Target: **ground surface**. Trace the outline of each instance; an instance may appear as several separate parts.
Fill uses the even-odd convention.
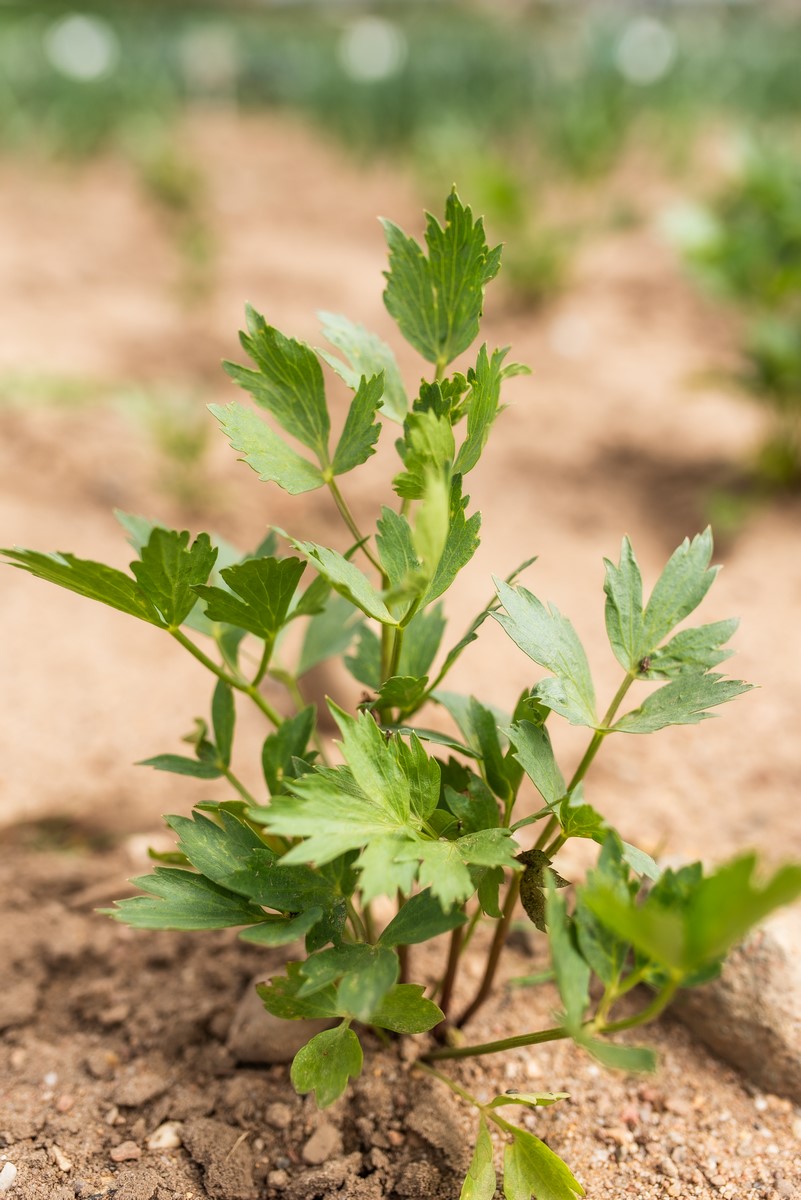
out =
[[[291,1194],[372,1196],[454,1196],[461,1118],[432,1145],[428,1118],[406,1133],[405,1101],[432,1096],[401,1064],[370,1059],[358,1099],[333,1111],[335,1175],[315,1180],[302,1154],[317,1117],[288,1091],[285,1069],[234,1071],[222,1044],[232,1000],[263,961],[229,938],[137,937],[90,914],[141,861],[129,861],[156,834],[160,812],[189,810],[197,788],[127,764],[173,748],[210,699],[200,668],[151,629],[7,571],[0,596],[7,703],[0,738],[0,822],[8,831],[2,872],[4,962],[13,963],[5,1023],[0,1128],[25,1197],[116,1194],[117,1200],[189,1197]],[[383,251],[378,212],[417,232],[421,200],[410,179],[387,167],[363,171],[295,124],[208,115],[188,125],[182,143],[206,178],[204,209],[215,250],[204,287],[188,303],[185,274],[170,226],[126,164],[111,158],[83,166],[7,162],[0,204],[0,386],[4,435],[0,447],[0,543],[62,549],[124,565],[127,548],[109,511],[115,506],[197,528],[209,524],[245,548],[273,522],[320,541],[341,536],[317,495],[304,506],[257,482],[214,433],[205,453],[201,488],[169,485],[164,455],[129,394],[185,397],[194,405],[232,397],[217,362],[235,354],[243,300],[249,299],[282,329],[317,343],[315,309],[340,311],[391,338],[381,299]],[[759,415],[730,396],[711,373],[731,359],[730,333],[718,311],[692,293],[658,231],[658,217],[679,191],[648,178],[635,191],[641,222],[582,243],[569,292],[541,314],[524,313],[503,289],[489,302],[485,336],[534,368],[532,378],[517,380],[471,491],[484,516],[483,543],[450,609],[455,638],[490,594],[489,578],[536,552],[527,585],[569,614],[588,643],[601,699],[616,689],[615,664],[603,649],[602,562],[629,532],[649,581],[680,538],[701,528],[708,493],[732,478],[761,428]],[[589,783],[590,798],[630,839],[667,858],[719,860],[748,844],[773,862],[801,854],[797,812],[799,755],[793,722],[801,703],[799,501],[786,500],[758,510],[715,556],[726,567],[704,609],[704,620],[741,616],[734,673],[763,686],[704,726],[608,744]],[[800,1119],[784,1101],[750,1095],[732,1073],[713,1064],[676,1025],[668,1024],[648,1035],[666,1054],[657,1081],[610,1079],[565,1047],[464,1071],[475,1089],[514,1086],[520,1078],[574,1097],[537,1120],[598,1200],[625,1196],[792,1196],[801,1188]],[[486,629],[451,681],[507,709],[530,677],[526,661],[495,627]],[[476,1024],[478,1040],[530,1026],[531,994],[499,999]],[[366,519],[374,511],[382,454],[348,489],[352,507]],[[185,1122],[184,1150],[147,1151],[147,1137],[167,1118]],[[630,169],[597,192],[599,213],[632,191]],[[558,738],[568,769],[584,747],[569,729]],[[115,1164],[110,1150],[125,1140],[137,1144],[143,1157]],[[358,695],[357,686],[333,675],[323,685],[347,701]],[[274,1124],[267,1110],[278,1103],[292,1110],[292,1133]],[[384,1108],[392,1138],[385,1146],[373,1120]],[[421,366],[410,354],[401,363],[411,382]],[[448,1099],[437,1095],[436,1109],[450,1121]],[[128,856],[112,847],[135,834]],[[566,851],[563,874],[582,865]],[[256,746],[256,728],[245,730],[245,748]],[[240,774],[257,784],[244,759]]]

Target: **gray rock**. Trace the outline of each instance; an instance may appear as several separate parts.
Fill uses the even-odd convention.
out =
[[[298,1050],[316,1034],[337,1024],[338,1020],[283,1020],[268,1013],[255,989],[255,984],[265,981],[261,974],[253,979],[246,990],[233,1017],[227,1039],[227,1047],[239,1064],[267,1064],[291,1062]]]
[[[733,952],[723,968],[720,978],[700,988],[680,993],[671,1009],[712,1052],[733,1066],[762,1089],[801,1103],[801,910],[797,908],[778,912]]]
[[[321,1121],[317,1128],[303,1148],[302,1157],[306,1163],[317,1166],[329,1161],[341,1155],[343,1148],[342,1136],[338,1128],[326,1121]]]

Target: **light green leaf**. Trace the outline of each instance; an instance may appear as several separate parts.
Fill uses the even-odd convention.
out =
[[[300,1095],[314,1090],[317,1107],[323,1109],[329,1106],[344,1092],[351,1077],[357,1077],[362,1073],[363,1055],[357,1035],[344,1023],[336,1028],[319,1033],[298,1052],[293,1061],[290,1074],[293,1085]]]
[[[335,476],[346,473],[364,462],[375,453],[374,446],[380,434],[381,424],[374,419],[380,407],[385,380],[381,373],[368,378],[362,377],[350,406],[344,427],[335,452],[331,468]]]
[[[482,220],[473,221],[471,209],[463,207],[454,190],[446,201],[446,221],[444,229],[433,216],[427,214],[426,240],[429,254],[427,259],[417,242],[388,220],[383,222],[390,253],[390,266],[384,298],[387,309],[397,322],[403,336],[430,362],[446,365],[471,345],[478,332],[486,284],[496,275],[500,264],[500,245],[491,251],[486,242]]]
[[[708,528],[691,540],[685,539],[672,555],[653,589],[644,613],[639,649],[635,657],[637,661],[652,654],[674,627],[699,605],[708,591],[718,571],[717,567],[708,569],[712,551],[712,531]]]
[[[352,563],[332,549],[310,542],[293,541],[293,546],[307,557],[318,572],[324,576],[335,590],[364,612],[385,624],[397,626],[398,622],[386,606],[378,593],[364,574]]]
[[[398,668],[400,674],[419,678],[428,674],[441,642],[446,624],[441,604],[436,604],[431,608],[418,612],[407,626]]]
[[[375,1026],[403,1034],[417,1034],[427,1032],[444,1019],[444,1015],[437,1005],[423,996],[424,986],[415,984],[396,984],[384,998],[378,1009],[373,1013],[370,1023]]]
[[[672,725],[695,724],[712,716],[706,709],[722,704],[752,689],[752,685],[736,680],[728,680],[717,674],[682,675],[651,693],[639,708],[628,713],[612,726],[615,731],[640,734],[654,732]]]
[[[157,626],[166,627],[164,620],[143,590],[133,578],[118,570],[96,562],[79,559],[68,553],[48,554],[24,549],[2,549],[0,553],[12,560],[11,564],[39,578],[56,584],[78,594],[101,602],[111,607]]]
[[[468,372],[468,380],[471,386],[467,399],[467,436],[457,455],[453,471],[464,475],[474,468],[480,457],[499,409],[500,391],[503,375],[501,367],[509,348],[494,351],[490,360],[485,343],[480,349],[476,366]]]
[[[649,678],[668,678],[689,673],[707,672],[733,655],[733,650],[720,648],[734,635],[739,624],[739,620],[731,619],[681,631],[651,656],[650,667],[647,673]]]
[[[323,464],[327,464],[330,426],[326,403],[322,371],[316,355],[307,344],[285,336],[272,326],[267,325],[263,317],[248,304],[246,308],[248,333],[239,333],[242,346],[259,367],[256,372],[225,361],[224,368],[231,377],[254,396],[258,403],[272,413],[284,430],[314,452]]]
[[[547,921],[552,963],[561,999],[565,1009],[565,1023],[572,1035],[580,1030],[582,1021],[589,999],[590,969],[574,944],[564,899],[558,892],[554,883],[549,878],[547,886]]]
[[[449,476],[441,470],[431,468],[426,471],[425,475],[423,496],[417,510],[413,533],[413,543],[414,551],[421,565],[421,578],[420,591],[424,591],[434,576],[446,547],[450,529],[450,495]]]
[[[575,1039],[590,1055],[608,1069],[619,1070],[631,1073],[653,1073],[657,1066],[657,1055],[651,1048],[617,1044],[589,1036],[585,1036]]]
[[[604,559],[606,574],[604,589],[606,596],[605,614],[607,634],[616,658],[627,671],[637,672],[642,655],[640,651],[642,639],[643,611],[642,579],[638,564],[628,537],[623,538],[619,566],[615,566],[610,560]]]
[[[388,579],[392,593],[401,596],[415,590],[417,584],[422,578],[421,565],[413,545],[411,525],[403,514],[398,513],[386,506],[382,506],[381,515],[377,523],[376,544],[381,562]]]
[[[364,714],[352,717],[329,700],[329,708],[342,734],[342,751],[356,784],[366,796],[380,799],[381,806],[393,816],[399,827],[409,822],[411,804],[409,783],[404,772],[406,757],[398,752],[397,748],[388,745],[378,725],[371,716]]]
[[[222,621],[245,629],[268,642],[272,642],[286,620],[292,600],[305,567],[301,559],[267,557],[247,560],[224,569],[221,573],[230,592],[218,588],[201,586],[194,589],[207,603],[207,616],[214,621]]]
[[[399,736],[393,737],[389,745],[406,783],[409,792],[410,810],[421,821],[426,821],[437,807],[440,795],[441,773],[438,761],[427,755],[417,735],[411,731],[408,744]]]
[[[487,1106],[493,1109],[511,1105],[519,1105],[530,1108],[543,1107],[548,1107],[561,1100],[569,1098],[569,1093],[561,1092],[543,1092],[527,1093],[511,1089],[505,1093],[497,1096]]]
[[[162,754],[140,761],[135,765],[150,766],[154,769],[189,777],[208,780],[220,778],[224,772],[214,761],[200,760],[173,754]]]
[[[450,468],[455,455],[455,444],[452,426],[448,417],[438,415],[432,410],[422,410],[409,413],[404,422],[404,438],[396,442],[396,447],[404,465],[404,470],[393,479],[393,489],[403,499],[420,499],[425,495],[427,478],[432,471],[438,473]]]
[[[493,1200],[496,1190],[497,1182],[493,1159],[493,1146],[484,1115],[480,1119],[479,1131],[475,1148],[467,1174],[460,1193],[460,1200]]]
[[[420,679],[403,676],[393,676],[385,681],[378,690],[376,702],[373,707],[379,710],[395,708],[412,711],[417,707],[425,694],[428,682],[427,675]]]
[[[361,853],[356,864],[359,870],[359,888],[364,902],[369,903],[380,895],[394,897],[399,893],[407,896],[412,890],[417,872],[417,864],[413,861],[397,861],[398,852],[412,841],[405,835],[389,834],[375,837],[369,842]]]
[[[363,621],[362,613],[346,598],[334,592],[327,602],[323,611],[310,619],[304,639],[297,671],[298,678],[302,676],[314,667],[330,658],[342,655],[350,646]]]
[[[131,884],[150,894],[117,901],[114,908],[99,910],[116,920],[136,928],[156,930],[161,929],[185,930],[218,929],[241,925],[251,925],[266,919],[262,910],[234,893],[199,874],[181,869],[157,867],[152,875],[132,879]]]
[[[481,769],[487,783],[494,793],[504,800],[510,800],[512,795],[510,784],[506,773],[504,760],[498,733],[498,727],[496,718],[492,711],[479,703],[474,697],[470,697],[468,715],[471,743],[477,747],[481,756]]]
[[[571,724],[595,727],[597,723],[594,689],[586,654],[572,625],[554,606],[547,607],[523,587],[514,588],[496,579],[497,593],[507,613],[491,613],[518,646],[535,662],[552,672],[559,684],[559,688],[548,687],[547,696],[542,685],[536,689],[537,696],[549,707],[568,719]]]
[[[212,548],[208,534],[200,534],[189,548],[189,531],[179,532],[155,527],[141,553],[141,560],[131,563],[131,569],[141,588],[161,614],[166,624],[175,627],[180,626],[194,607],[197,599],[192,585],[205,584],[217,558],[217,551]]]
[[[357,643],[355,652],[344,657],[345,665],[354,678],[371,690],[377,692],[380,686],[381,672],[381,641],[369,626],[363,624],[358,630]]]
[[[465,509],[470,497],[463,497],[461,490],[461,478],[457,476],[453,480],[451,487],[450,510],[448,533],[444,549],[430,585],[421,603],[424,607],[449,589],[458,574],[471,559],[479,545],[479,533],[481,522],[481,515],[478,511],[466,519]]]
[[[176,814],[164,817],[166,823],[179,837],[177,847],[195,868],[218,885],[252,898],[253,892],[247,887],[238,886],[235,877],[240,874],[244,864],[255,849],[271,855],[261,838],[246,824],[230,813],[221,809],[215,822],[195,811],[191,819]]]
[[[426,889],[408,899],[381,935],[379,940],[380,944],[389,947],[422,943],[464,924],[467,918],[465,913],[457,909],[445,913],[439,902],[432,894],[430,889]]]
[[[521,721],[514,724],[505,731],[514,748],[514,757],[523,768],[526,774],[534,783],[541,796],[549,806],[555,806],[566,794],[566,782],[556,762],[549,734],[545,728],[528,721]]]
[[[575,1200],[585,1194],[584,1189],[561,1158],[535,1136],[522,1129],[507,1125],[507,1131],[513,1135],[513,1142],[506,1147],[504,1159],[504,1195],[507,1200],[550,1200]]]
[[[320,469],[295,451],[254,412],[233,401],[226,405],[209,404],[209,409],[220,424],[233,449],[241,453],[243,459],[259,476],[262,481],[274,482],[291,495],[298,495],[322,487],[325,481]]]
[[[212,706],[212,722],[216,746],[220,759],[226,766],[230,765],[235,725],[235,706],[232,688],[224,680],[219,680],[213,693]]]
[[[607,827],[605,819],[590,805],[583,802],[583,794],[580,783],[572,794],[564,798],[559,807],[559,820],[562,831],[565,837],[591,838],[597,840],[602,836]]]
[[[351,389],[355,391],[361,378],[384,373],[385,383],[381,407],[382,413],[392,420],[402,424],[408,408],[408,403],[400,373],[394,354],[388,345],[361,325],[352,322],[342,315],[325,312],[318,312],[323,333],[327,340],[344,354],[348,365],[325,351],[319,352],[324,359],[340,376]]]

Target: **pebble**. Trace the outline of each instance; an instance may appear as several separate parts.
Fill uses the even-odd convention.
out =
[[[268,1185],[276,1189],[285,1189],[289,1182],[289,1177],[288,1172],[282,1169],[269,1171],[267,1178]]]
[[[58,1076],[56,1072],[47,1072],[43,1078],[43,1084],[49,1088],[55,1087],[58,1081]]]
[[[19,1070],[24,1067],[27,1057],[25,1050],[21,1047],[17,1047],[10,1053],[10,1064],[13,1070]]]
[[[57,1099],[55,1107],[59,1113],[67,1113],[73,1108],[75,1101],[75,1097],[69,1094],[63,1094]]]
[[[66,1173],[72,1170],[73,1163],[59,1146],[54,1143],[50,1149],[52,1158],[59,1170]]]
[[[341,1133],[336,1127],[327,1122],[322,1121],[302,1150],[302,1156],[305,1162],[311,1165],[320,1165],[341,1154],[343,1147]]]
[[[106,1125],[113,1126],[120,1120],[120,1112],[118,1107],[114,1105],[106,1112],[103,1119]]]
[[[182,1142],[181,1132],[183,1123],[175,1121],[167,1121],[160,1125],[147,1140],[147,1149],[155,1151],[181,1148]]]
[[[390,1129],[386,1135],[388,1140],[393,1147],[399,1147],[403,1145],[405,1141],[404,1135],[398,1131]]]
[[[0,1171],[0,1192],[8,1191],[14,1186],[17,1176],[17,1168],[12,1162],[6,1162]]]
[[[267,1124],[273,1128],[281,1130],[288,1128],[292,1124],[293,1116],[292,1111],[288,1104],[280,1102],[275,1102],[268,1106],[265,1113],[265,1120]]]
[[[109,1080],[114,1077],[119,1061],[118,1056],[112,1052],[97,1050],[89,1053],[85,1060],[85,1065],[88,1072],[93,1078],[100,1080]]]
[[[141,1156],[142,1152],[140,1147],[135,1143],[131,1141],[126,1141],[110,1150],[110,1157],[113,1161],[118,1163],[133,1160],[138,1160]]]

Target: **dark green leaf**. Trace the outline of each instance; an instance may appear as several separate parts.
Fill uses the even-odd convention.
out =
[[[393,593],[400,593],[413,589],[414,583],[420,575],[420,564],[413,545],[411,526],[404,515],[397,512],[383,505],[377,527],[376,544],[381,562]]]
[[[575,1039],[595,1059],[608,1069],[620,1070],[630,1073],[653,1073],[657,1066],[657,1057],[654,1051],[649,1048],[617,1044],[588,1036]]]
[[[457,909],[445,913],[439,902],[432,894],[429,888],[408,899],[381,935],[379,940],[381,944],[389,947],[421,943],[453,929],[466,922],[466,914]]]
[[[426,692],[428,681],[426,675],[422,679],[400,676],[393,676],[385,681],[378,690],[377,699],[373,707],[380,710],[392,708],[400,708],[404,710],[414,710],[419,704]]]
[[[132,571],[142,589],[161,614],[166,624],[177,628],[183,623],[195,605],[197,599],[192,586],[206,582],[217,558],[217,551],[213,549],[208,534],[200,534],[189,549],[189,531],[181,533],[156,527],[152,531],[146,545],[142,548],[141,559],[130,564]]]
[[[256,990],[269,1013],[282,1019],[334,1019],[338,1017],[335,986],[330,985],[311,996],[298,997],[299,992],[305,981],[300,973],[301,963],[295,962],[287,962],[285,975],[273,976],[265,983],[257,985]]]
[[[355,653],[345,657],[345,665],[352,675],[366,687],[377,692],[380,686],[381,672],[381,642],[370,627],[364,626],[358,630],[358,639]]]
[[[227,622],[245,629],[266,641],[272,642],[286,620],[290,605],[305,567],[301,559],[294,558],[268,558],[248,559],[221,572],[229,591],[205,586],[195,588],[196,593],[207,601],[207,614],[211,620]]]
[[[319,924],[323,916],[323,910],[318,907],[312,907],[297,916],[271,919],[242,931],[239,935],[241,940],[264,946],[277,947],[288,945],[303,937],[314,927]]]
[[[575,1200],[586,1193],[562,1159],[540,1140],[526,1131],[512,1126],[507,1126],[507,1131],[513,1135],[513,1142],[506,1147],[504,1158],[504,1194],[507,1200],[563,1200]]]
[[[265,913],[242,897],[216,884],[202,875],[176,868],[157,868],[152,875],[132,879],[131,884],[150,894],[116,901],[115,908],[100,910],[104,914],[135,928],[187,930],[218,929],[241,925],[251,925],[265,920]]]
[[[266,738],[262,748],[262,767],[266,784],[271,796],[281,793],[293,758],[302,758],[305,754],[314,730],[316,715],[315,705],[309,705],[296,715],[283,721],[280,727]]]
[[[546,704],[573,724],[595,727],[597,723],[594,688],[585,652],[571,623],[553,606],[547,607],[523,587],[515,588],[496,580],[498,595],[507,613],[492,614],[518,646],[534,661],[553,673],[559,685],[559,689],[548,686],[546,700],[545,689],[541,684],[536,690]],[[551,686],[554,681],[545,681]]]
[[[428,674],[442,639],[446,624],[440,603],[431,608],[418,612],[407,626],[398,667],[400,674],[421,677]]]
[[[282,913],[298,913],[318,906],[325,911],[336,905],[339,899],[331,883],[320,873],[303,864],[287,865],[285,856],[278,860],[272,851],[263,845],[260,849],[253,850],[239,862],[238,868],[230,871],[228,886],[233,890],[247,895],[258,904]]]
[[[374,419],[380,407],[384,384],[383,374],[368,378],[362,377],[348,413],[345,424],[335,452],[331,468],[335,476],[346,473],[364,462],[375,453],[374,446],[380,434],[381,424]]]
[[[215,688],[212,703],[212,718],[215,740],[220,759],[226,766],[230,765],[235,724],[235,707],[232,687],[220,679]]]
[[[642,734],[660,730],[671,725],[686,724],[695,724],[712,716],[707,709],[724,703],[752,689],[752,685],[736,680],[728,680],[717,674],[682,675],[651,693],[639,708],[628,713],[612,726],[615,731]]]
[[[484,869],[481,873],[477,889],[477,896],[482,912],[491,917],[499,920],[502,916],[499,899],[500,888],[504,881],[504,871],[498,867]]]
[[[559,894],[554,883],[548,881],[547,921],[552,963],[559,991],[565,1010],[565,1023],[572,1035],[580,1030],[583,1017],[589,998],[590,969],[574,944],[571,925],[568,919],[565,901]]]
[[[605,819],[590,805],[583,802],[583,792],[580,783],[570,796],[566,796],[559,806],[559,819],[563,835],[568,838],[575,837],[601,839],[607,827]]]
[[[297,495],[322,487],[325,481],[320,469],[296,452],[255,413],[233,400],[227,405],[209,405],[209,409],[220,424],[233,449],[242,453],[242,460],[257,473],[262,481],[274,482],[291,495]]]
[[[327,984],[331,979],[341,979],[337,992],[337,1006],[342,1015],[367,1022],[398,979],[399,963],[397,955],[388,947],[359,944],[325,950],[311,957],[302,967],[303,973],[313,984],[322,977]]]
[[[139,762],[135,765],[146,765],[162,771],[200,779],[209,780],[220,778],[223,774],[223,770],[212,761],[205,761],[172,754],[162,754]]]
[[[231,377],[254,396],[258,403],[270,411],[285,431],[312,450],[323,463],[327,463],[330,426],[325,397],[323,375],[316,355],[306,344],[284,336],[251,307],[246,306],[248,333],[239,334],[243,347],[259,368],[256,372],[226,361],[224,368]]]
[[[504,760],[499,738],[496,717],[490,710],[479,703],[475,698],[471,696],[468,716],[471,733],[470,742],[475,744],[480,753],[482,771],[487,783],[494,793],[504,800],[510,800],[512,793],[506,773]]]
[[[496,1190],[497,1182],[493,1159],[493,1146],[484,1115],[480,1119],[479,1131],[475,1148],[467,1174],[460,1193],[460,1200],[493,1200]]]
[[[357,1077],[361,1074],[363,1059],[362,1049],[356,1034],[344,1023],[336,1028],[319,1033],[296,1054],[290,1072],[293,1085],[298,1093],[304,1094],[314,1090],[317,1107],[323,1109],[329,1106],[345,1091],[350,1077]]]
[[[165,622],[149,598],[135,580],[121,571],[93,561],[79,559],[68,553],[48,554],[30,550],[5,549],[0,552],[13,561],[13,565],[39,578],[56,584],[78,594],[95,600],[157,626],[165,627]]]
[[[473,221],[471,209],[463,207],[454,190],[446,202],[446,223],[443,229],[432,215],[427,214],[426,240],[429,254],[427,259],[417,242],[388,220],[383,223],[390,251],[390,266],[384,298],[387,309],[397,322],[403,336],[430,362],[445,365],[470,346],[478,332],[486,284],[496,275],[500,264],[500,245],[491,251],[486,242],[482,220]]]
[[[461,831],[465,833],[476,832],[483,829],[494,828],[500,824],[500,817],[497,800],[483,780],[475,776],[468,781],[468,793],[458,792],[449,786],[445,786],[445,799],[449,809],[459,821]]]
[[[394,354],[388,345],[361,325],[353,323],[343,316],[326,312],[318,312],[323,332],[327,340],[344,354],[347,360],[347,366],[334,356],[324,351],[320,351],[321,356],[341,377],[350,388],[355,391],[361,378],[384,373],[385,383],[381,406],[381,411],[391,420],[402,423],[408,407],[408,403],[400,373]]]
[[[375,1026],[403,1034],[417,1034],[427,1032],[445,1018],[444,1014],[434,1003],[423,996],[424,986],[414,984],[397,984],[389,992],[371,1018],[370,1023]]]
[[[272,852],[268,850],[261,838],[246,823],[227,811],[219,810],[215,822],[195,811],[191,819],[178,815],[165,816],[165,822],[179,837],[178,848],[195,868],[218,885],[253,898],[250,888],[238,886],[235,879],[252,853],[257,850],[272,857]]]

